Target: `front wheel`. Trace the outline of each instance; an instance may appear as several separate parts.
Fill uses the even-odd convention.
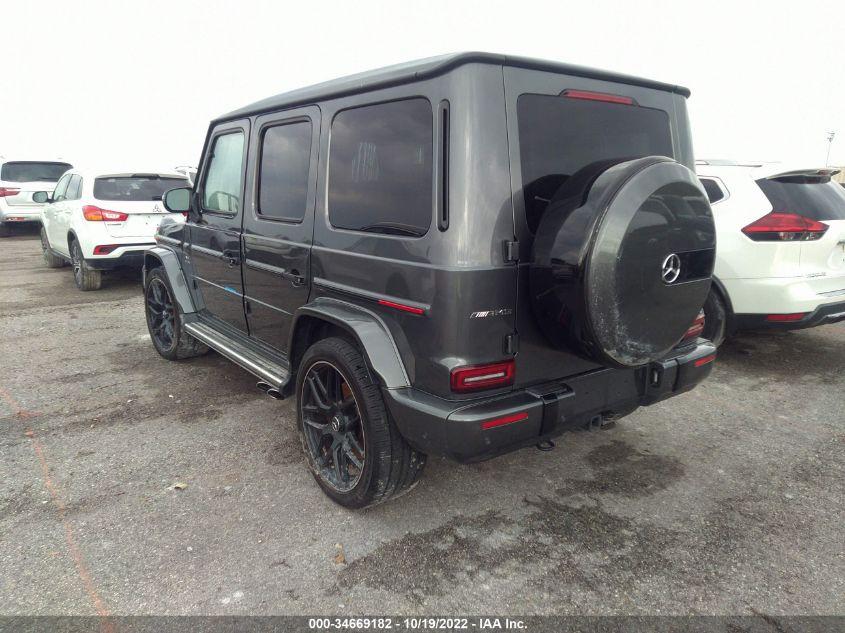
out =
[[[77,288],[83,291],[89,291],[100,290],[102,283],[102,271],[91,268],[84,258],[82,252],[81,247],[78,241],[74,239],[71,243],[70,248],[74,279]]]
[[[308,349],[300,365],[297,377],[297,413],[299,433],[311,472],[320,487],[332,500],[345,507],[357,509],[377,504],[411,489],[425,466],[426,456],[410,447],[401,435],[386,411],[379,387],[372,379],[363,355],[351,343],[339,338],[329,338],[316,343]]]
[[[48,268],[60,268],[64,266],[65,260],[53,253],[46,235],[46,230],[42,227],[40,232],[40,236],[42,251],[42,255],[45,263]]]
[[[207,353],[209,348],[184,331],[182,314],[174,299],[170,284],[162,268],[155,268],[147,274],[144,293],[145,299],[145,311],[148,330],[155,349],[163,357],[169,360],[179,360],[199,356]]]

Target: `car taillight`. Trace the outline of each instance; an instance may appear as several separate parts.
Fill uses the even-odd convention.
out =
[[[82,209],[84,218],[89,221],[122,222],[128,220],[128,214],[121,212],[103,209],[93,205],[85,205]]]
[[[515,363],[512,359],[507,361],[490,364],[458,367],[452,370],[450,376],[451,390],[457,392],[464,392],[506,386],[513,383],[515,375]]]
[[[698,338],[704,330],[705,320],[705,314],[703,308],[684,335],[683,340],[685,341]]]
[[[825,224],[802,216],[795,213],[772,212],[746,226],[741,231],[753,241],[800,241],[817,240],[821,238],[829,227]]]
[[[5,187],[0,187],[0,197],[4,197],[17,195],[21,189],[17,188]]]

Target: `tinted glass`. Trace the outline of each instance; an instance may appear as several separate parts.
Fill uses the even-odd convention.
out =
[[[56,187],[54,190],[52,198],[53,198],[53,202],[64,201],[66,192],[71,176],[69,174],[59,179]]]
[[[707,194],[708,198],[711,203],[717,202],[725,197],[723,192],[719,186],[713,179],[701,178],[700,180]]]
[[[69,181],[68,188],[66,194],[66,199],[71,200],[75,200],[80,199],[81,195],[81,190],[82,180],[81,176],[77,175],[73,175]]]
[[[33,162],[21,161],[19,162],[8,162],[3,164],[0,170],[0,180],[14,182],[30,182],[34,181],[49,182],[57,182],[63,173],[73,167],[69,164],[60,162]]]
[[[230,213],[236,213],[240,210],[242,183],[244,139],[243,132],[234,132],[217,137],[214,142],[212,157],[208,166],[202,193],[202,207],[206,210]]]
[[[261,216],[294,221],[303,220],[307,200],[312,134],[312,125],[308,120],[269,128],[263,133],[259,182],[259,201],[258,212]]]
[[[653,155],[673,157],[673,152],[669,117],[665,111],[637,106],[555,96],[524,94],[518,99],[518,119],[521,163],[527,221],[530,229],[535,231],[545,206],[565,180],[584,167],[598,161],[620,158],[628,159]]]
[[[406,100],[351,109],[340,112],[332,122],[329,169],[328,206],[331,225],[341,228],[396,235],[420,236],[426,233],[430,225],[432,213],[432,152],[433,138],[432,110],[428,100],[416,98]]]
[[[756,181],[772,205],[773,211],[793,213],[818,221],[831,220],[845,220],[845,189],[827,179],[818,179],[798,177],[785,179],[771,180],[763,179]]]
[[[188,185],[187,180],[182,178],[160,177],[152,175],[149,176],[115,177],[103,177],[95,179],[93,192],[96,199],[106,201],[145,201],[160,200],[165,192],[173,188],[184,187]]]

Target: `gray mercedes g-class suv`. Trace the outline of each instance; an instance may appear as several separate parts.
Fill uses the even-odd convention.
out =
[[[168,360],[184,359],[213,349],[259,377],[258,387],[275,398],[296,395],[298,427],[309,466],[322,489],[339,504],[360,509],[411,488],[431,453],[472,462],[531,445],[546,447],[564,430],[602,427],[638,408],[691,389],[709,373],[717,350],[700,337],[699,313],[710,288],[716,237],[708,200],[695,175],[683,87],[585,68],[500,55],[471,53],[445,56],[360,74],[269,98],[218,118],[209,127],[195,188],[169,190],[164,199],[168,211],[187,213],[188,223],[162,222],[156,245],[145,254],[146,319],[155,349]]]

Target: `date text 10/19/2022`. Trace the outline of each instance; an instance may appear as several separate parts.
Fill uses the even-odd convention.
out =
[[[511,630],[516,631],[527,630],[524,620],[498,617],[456,618],[422,617],[397,618],[383,617],[354,617],[352,618],[308,618],[308,626],[310,630],[424,630],[442,630],[446,631],[463,630]]]

